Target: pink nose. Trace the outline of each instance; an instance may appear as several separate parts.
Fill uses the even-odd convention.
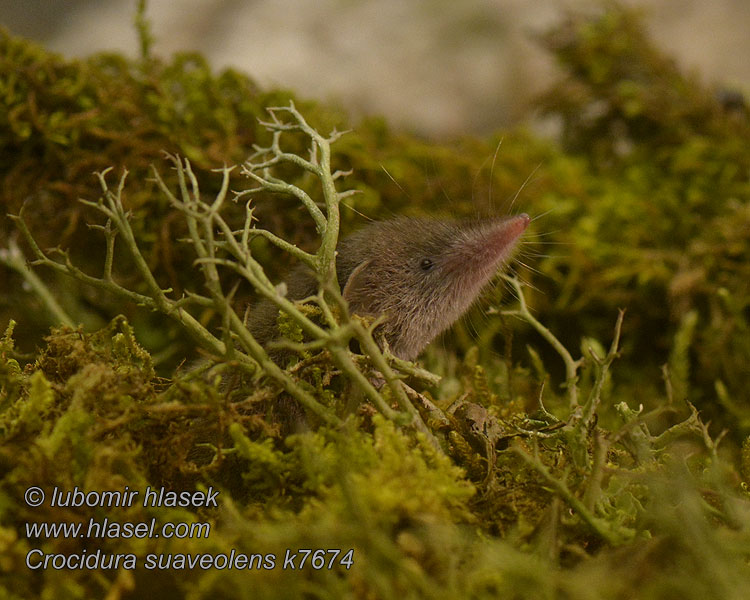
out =
[[[523,233],[529,224],[531,219],[527,213],[522,213],[510,219],[510,224],[509,231],[510,235],[516,237]]]

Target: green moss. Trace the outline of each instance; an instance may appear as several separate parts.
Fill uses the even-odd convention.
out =
[[[516,413],[501,419],[468,402],[495,401],[475,356],[467,359],[463,409],[454,411],[445,440],[454,447],[447,457],[422,437],[378,416],[281,439],[260,417],[262,394],[228,400],[209,380],[163,382],[154,376],[147,353],[136,344],[127,323],[121,317],[94,335],[63,329],[51,334],[38,361],[23,372],[5,372],[0,387],[20,376],[20,397],[1,414],[4,421],[23,426],[4,429],[0,463],[3,469],[0,516],[4,529],[4,564],[10,568],[14,589],[30,593],[82,595],[111,591],[122,583],[119,575],[108,571],[93,579],[85,569],[64,574],[51,568],[33,581],[25,575],[26,552],[37,546],[50,553],[72,553],[77,546],[60,537],[41,542],[23,537],[24,523],[42,521],[88,522],[88,518],[167,522],[210,522],[210,539],[183,539],[178,545],[165,538],[97,540],[88,552],[134,553],[143,561],[147,554],[221,554],[236,551],[274,553],[280,562],[286,548],[352,548],[354,567],[313,571],[289,580],[285,571],[255,571],[251,596],[244,571],[127,571],[136,590],[163,589],[168,598],[190,593],[197,597],[291,597],[304,591],[355,597],[363,593],[389,598],[401,595],[451,598],[472,589],[477,598],[513,591],[523,597],[538,597],[539,585],[554,595],[578,587],[578,578],[592,568],[601,576],[618,568],[610,564],[629,530],[631,568],[643,568],[654,539],[675,539],[677,564],[703,560],[719,535],[745,539],[743,504],[714,466],[685,433],[707,434],[697,419],[679,426],[685,430],[666,446],[681,462],[687,456],[680,445],[688,442],[695,468],[680,475],[682,498],[698,498],[698,485],[736,507],[729,511],[719,503],[712,511],[716,518],[733,520],[733,529],[700,527],[686,538],[680,519],[652,516],[671,497],[662,490],[670,476],[671,460],[661,460],[666,436],[653,437],[637,411],[624,411],[622,426],[606,429],[595,427],[574,442],[592,448],[589,466],[574,461],[572,430],[563,436],[557,421]],[[45,489],[138,490],[165,485],[174,490],[216,489],[221,497],[220,508],[111,508],[35,509],[23,504],[23,491],[41,481]],[[698,500],[684,517],[702,522],[704,507]],[[610,407],[622,388],[605,388],[603,402]],[[730,553],[721,552],[745,582],[744,569]],[[670,569],[653,588],[655,598],[670,582]],[[584,553],[599,554],[593,562],[579,560]],[[569,565],[567,570],[555,571],[553,564]],[[601,598],[612,590],[601,583]]]

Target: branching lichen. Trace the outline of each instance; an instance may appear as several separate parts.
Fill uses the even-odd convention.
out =
[[[13,217],[35,256],[34,264],[48,267],[122,298],[176,319],[202,348],[225,361],[231,361],[250,376],[257,375],[258,366],[311,413],[328,423],[339,423],[340,417],[316,400],[293,375],[276,364],[252,333],[232,303],[233,291],[224,289],[220,269],[229,270],[252,285],[259,296],[268,300],[295,322],[311,340],[302,345],[307,348],[327,349],[337,367],[353,381],[380,412],[389,418],[403,424],[411,423],[436,443],[408,396],[404,385],[372,337],[372,328],[349,316],[336,279],[335,256],[340,223],[339,203],[355,190],[338,191],[335,182],[347,174],[331,169],[331,145],[343,135],[336,131],[327,137],[316,132],[292,103],[287,107],[268,108],[271,120],[263,123],[272,135],[272,143],[266,147],[257,146],[241,171],[259,186],[234,194],[238,200],[261,191],[288,194],[299,200],[309,214],[321,239],[316,254],[309,254],[269,231],[255,227],[252,202],[246,202],[244,223],[239,230],[233,229],[222,213],[228,199],[232,167],[221,168],[221,186],[213,200],[208,202],[203,199],[197,178],[189,161],[174,155],[166,155],[177,172],[178,191],[174,194],[155,167],[153,173],[159,189],[186,221],[191,246],[203,276],[206,293],[188,292],[178,299],[158,283],[139,246],[122,199],[128,171],[123,172],[115,188],[106,181],[110,168],[97,175],[103,193],[97,202],[80,200],[106,217],[105,225],[90,225],[104,234],[106,247],[101,276],[89,275],[74,264],[68,253],[59,249],[46,252],[39,247],[23,218],[23,212]],[[261,237],[313,268],[320,283],[319,293],[311,299],[319,307],[324,323],[318,322],[285,295],[282,288],[273,285],[250,248],[255,237]],[[322,187],[324,205],[322,209],[314,202],[308,192],[275,176],[274,168],[287,164],[311,173]],[[145,286],[146,292],[138,292],[118,282],[113,275],[115,245],[118,235]],[[401,410],[395,411],[353,358],[348,348],[351,339],[356,339],[384,380]],[[309,159],[281,149],[282,134],[298,131],[309,139]],[[211,307],[222,318],[223,334],[216,334],[200,322],[192,312],[197,307]],[[281,113],[289,116],[289,122],[280,118]]]
[[[24,256],[14,238],[10,238],[8,242],[8,248],[0,248],[0,264],[4,264],[21,275],[23,279],[29,286],[35,295],[42,300],[47,309],[57,322],[70,327],[74,327],[74,323],[45,284],[34,272],[28,265]]]

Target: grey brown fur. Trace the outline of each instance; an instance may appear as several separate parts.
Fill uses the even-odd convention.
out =
[[[337,258],[337,276],[351,312],[364,316],[386,315],[383,331],[394,355],[407,360],[415,359],[428,343],[462,316],[513,251],[520,236],[528,225],[529,217],[524,214],[514,217],[467,221],[455,221],[409,218],[404,217],[372,223],[340,242]],[[263,344],[275,337],[277,310],[272,303],[263,300],[250,314],[251,332]],[[312,272],[307,266],[300,266],[291,272],[287,280],[287,297],[296,300],[315,294],[319,285]]]

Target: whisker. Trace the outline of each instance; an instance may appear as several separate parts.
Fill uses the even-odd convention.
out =
[[[561,255],[556,254],[544,254],[536,252],[532,253],[528,255],[536,259],[546,259],[559,256]]]
[[[529,281],[525,280],[522,276],[517,273],[515,275],[516,277],[522,285],[524,287],[526,287],[537,292],[542,293],[541,289],[534,285]]]
[[[531,220],[534,221],[541,218],[554,211],[556,209],[552,208],[540,214],[534,216]]]
[[[561,246],[568,247],[574,244],[571,242],[565,242],[543,241],[529,240],[525,240],[524,243],[525,245],[529,246],[529,248],[525,248],[524,251],[535,252],[540,251],[536,249],[531,249],[530,250],[530,246]]]
[[[479,178],[482,171],[486,164],[490,158],[489,156],[486,156],[475,173],[473,177],[472,185],[471,190],[471,196],[472,204],[474,204],[476,200],[476,189],[479,182]],[[490,180],[490,191],[492,185]]]
[[[442,194],[447,201],[449,206],[453,204],[453,200],[450,197],[443,185],[440,177],[435,177]],[[431,159],[433,172],[437,175],[438,171],[436,168],[434,158]]]
[[[366,215],[352,206],[344,202],[340,202],[340,204],[362,217],[368,221],[372,222],[375,220],[374,219]]]
[[[520,298],[517,293],[514,287],[507,282],[507,281],[503,279],[503,291],[508,293],[514,300],[520,302]]]
[[[535,267],[533,267],[529,265],[518,259],[516,259],[516,262],[527,270],[537,274],[540,275],[545,275],[542,271]]]
[[[531,238],[544,237],[552,235],[557,234],[563,231],[561,228],[557,230],[553,230],[542,232],[534,232],[529,234],[525,234],[525,238]]]
[[[496,147],[491,165],[490,174],[489,186],[488,199],[488,203],[490,210],[492,210],[493,204],[492,195],[494,176],[494,170],[499,150],[505,138],[501,138],[498,143]]]
[[[471,315],[467,313],[466,318],[466,326],[473,341],[476,342],[478,341],[480,336],[479,331],[475,322]]]
[[[511,210],[514,204],[518,198],[520,194],[538,170],[542,166],[543,162],[540,162],[532,171],[520,187],[514,196],[509,207],[509,211]]]
[[[395,178],[391,174],[381,162],[380,164],[381,168],[391,180],[402,192],[405,196],[411,200],[412,198]]]

